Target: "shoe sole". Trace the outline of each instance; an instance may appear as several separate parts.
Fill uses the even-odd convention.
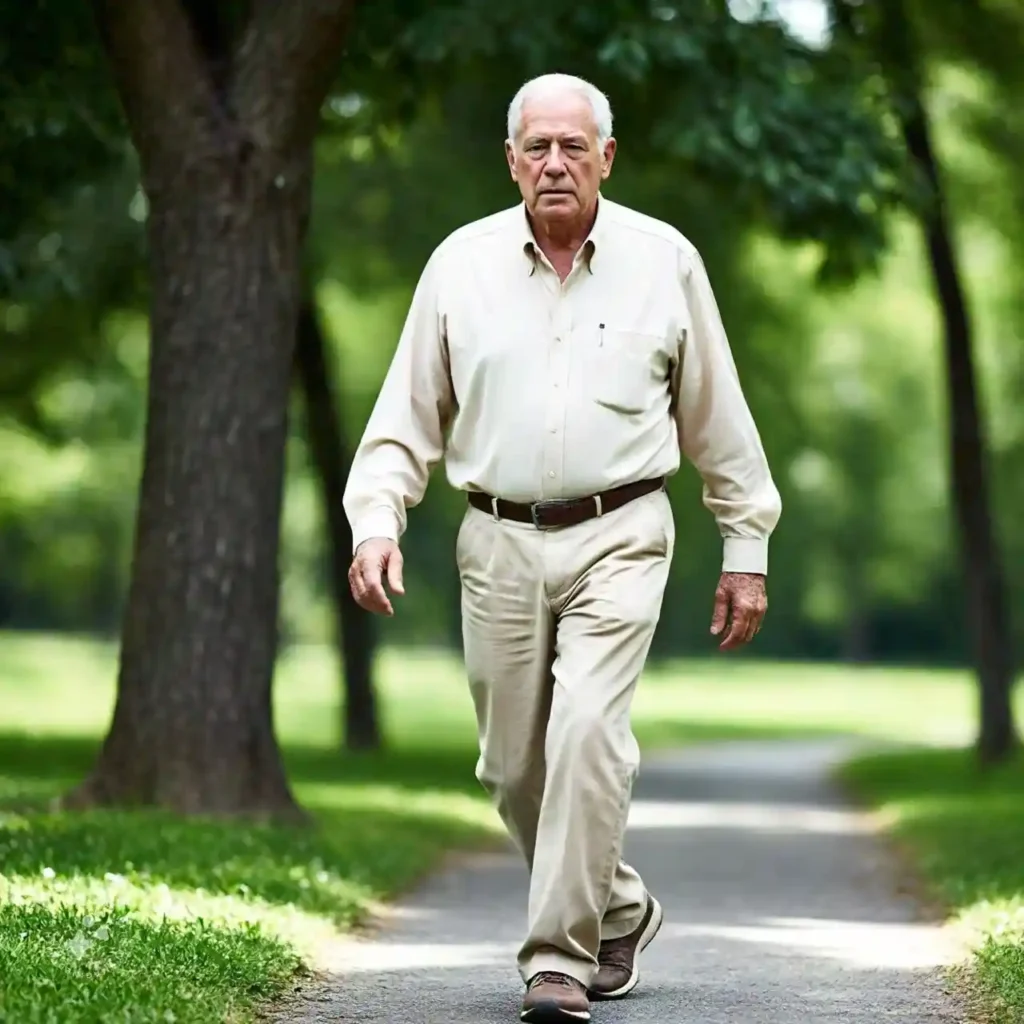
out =
[[[527,1024],[579,1024],[579,1022],[588,1022],[592,1019],[589,1010],[579,1011],[573,1011],[565,1009],[552,1000],[541,1003],[521,1012],[521,1020]]]
[[[604,1001],[620,999],[632,992],[639,981],[639,956],[647,948],[657,935],[663,923],[664,917],[664,911],[659,902],[652,896],[653,911],[650,920],[643,932],[639,941],[630,978],[624,985],[617,989],[609,992],[589,992],[590,999]]]

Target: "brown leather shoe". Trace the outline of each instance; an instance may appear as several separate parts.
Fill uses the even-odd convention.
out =
[[[663,922],[663,909],[656,899],[648,893],[646,913],[639,926],[630,934],[621,938],[602,942],[598,954],[599,969],[591,985],[589,994],[591,998],[605,1000],[622,998],[635,988],[639,980],[638,955],[647,947],[657,934]]]
[[[570,976],[554,972],[540,972],[530,979],[524,999],[521,1020],[530,1024],[573,1024],[573,1022],[590,1021],[591,1017],[589,1001],[585,986]]]

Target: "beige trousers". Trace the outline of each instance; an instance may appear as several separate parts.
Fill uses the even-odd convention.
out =
[[[461,579],[465,660],[478,722],[480,754],[476,775],[495,800],[501,817],[530,869],[528,932],[517,961],[524,981],[540,970],[565,972],[588,986],[596,971],[600,940],[620,937],[636,929],[644,912],[645,888],[639,874],[620,859],[631,794],[640,756],[630,723],[631,702],[658,620],[675,538],[672,512],[666,492],[659,490],[585,523],[550,531],[506,521],[469,507],[458,533],[456,556]]]

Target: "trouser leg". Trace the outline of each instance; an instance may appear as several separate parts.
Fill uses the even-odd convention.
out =
[[[552,607],[556,615],[555,687],[545,744],[546,782],[538,825],[529,904],[529,934],[519,954],[520,971],[526,979],[539,970],[561,970],[589,985],[597,966],[599,941],[628,933],[636,924],[645,895],[642,880],[621,859],[633,782],[639,765],[639,751],[629,723],[632,700],[659,617],[674,537],[669,500],[660,492],[579,527],[547,536]]]
[[[457,555],[462,583],[462,624],[466,668],[477,719],[480,754],[475,774],[492,798],[511,838],[532,868],[545,774],[544,743],[553,687],[554,621],[544,590],[543,548],[534,531],[511,524],[498,524],[478,510],[469,509],[459,532]]]
[[[545,740],[554,684],[554,617],[545,592],[544,542],[535,532],[512,525],[481,522],[483,514],[470,509],[459,535],[459,561],[462,574],[462,610],[465,657],[477,719],[480,752],[476,775],[494,799],[506,829],[532,869],[545,777]],[[644,886],[635,869],[619,861],[602,927],[602,939],[616,938],[631,932],[644,913]]]
[[[660,491],[603,517],[563,531],[540,532],[469,511],[458,536],[458,559],[463,588],[463,628],[467,669],[477,713],[481,751],[477,775],[495,798],[500,814],[531,869],[528,934],[518,963],[525,979],[540,970],[562,970],[590,983],[600,941],[631,932],[643,911],[644,887],[639,875],[620,859],[631,790],[640,757],[629,724],[630,703],[657,623],[674,536],[668,498]]]

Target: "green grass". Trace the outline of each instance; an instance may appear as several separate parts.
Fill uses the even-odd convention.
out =
[[[1010,1024],[1024,1020],[1024,774],[1024,758],[989,773],[980,772],[968,750],[931,750],[887,754],[861,758],[844,767],[842,778],[860,798],[878,808],[891,823],[892,834],[918,866],[931,892],[939,898],[963,933],[973,956],[963,979],[974,997],[974,1019]]]
[[[492,840],[501,832],[473,777],[475,733],[472,710],[457,657],[385,651],[378,666],[388,750],[384,756],[344,757],[337,752],[337,676],[331,652],[312,648],[292,650],[281,659],[275,694],[276,724],[297,796],[316,816],[311,830],[179,820],[155,813],[48,813],[47,802],[87,772],[112,710],[116,656],[113,646],[66,638],[0,634],[0,1022],[70,1024],[248,1022],[261,1002],[277,995],[323,948],[364,919],[369,910],[418,878],[448,849]],[[773,665],[718,659],[653,668],[643,680],[636,703],[635,727],[644,748],[706,739],[852,731],[881,738],[934,738],[970,730],[973,707],[970,683],[964,673]]]
[[[0,944],[0,1021],[65,1024],[156,1021],[184,1024],[249,1020],[252,1005],[280,992],[302,963],[315,961],[319,947],[356,923],[376,903],[412,881],[447,849],[496,834],[489,810],[470,789],[472,762],[463,757],[431,757],[409,752],[374,770],[370,760],[344,762],[325,751],[292,751],[289,761],[299,798],[316,813],[316,827],[305,829],[177,820],[161,813],[48,813],[41,801],[63,789],[87,768],[93,744],[69,739],[8,739],[0,740],[0,766],[5,800],[0,801]]]

